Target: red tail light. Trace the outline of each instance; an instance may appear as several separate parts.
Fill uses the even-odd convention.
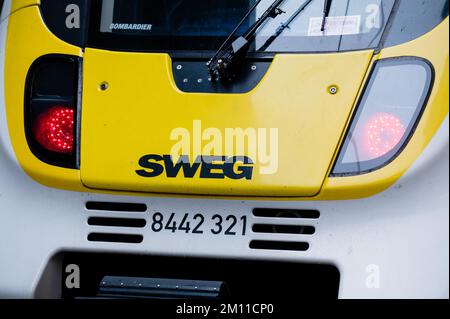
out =
[[[377,158],[385,155],[395,148],[400,142],[406,131],[405,127],[399,118],[393,115],[385,113],[378,113],[369,119],[365,127],[364,138],[365,147],[366,151],[371,158]]]
[[[80,84],[81,74],[81,58],[63,55],[46,55],[36,60],[30,68],[27,79],[25,98],[24,122],[25,132],[29,148],[38,159],[47,164],[72,169],[79,169],[80,149],[80,125],[78,116],[81,104],[80,96],[81,88]]]
[[[74,147],[74,112],[72,108],[61,106],[55,106],[50,108],[44,113],[39,116],[34,124],[33,131],[36,141],[43,147],[49,151],[64,154],[72,154]]]
[[[369,81],[366,85],[350,127],[336,163],[330,176],[339,177],[367,174],[384,167],[396,159],[408,144],[413,135],[427,104],[433,84],[434,72],[432,65],[426,60],[410,57],[390,58],[377,61],[370,75]]]

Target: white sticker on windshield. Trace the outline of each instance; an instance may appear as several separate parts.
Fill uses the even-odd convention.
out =
[[[321,31],[323,17],[314,17],[310,18],[310,20],[308,32],[308,36],[329,36],[352,35],[360,33],[361,17],[360,15],[356,15],[352,16],[335,16],[327,18],[326,23],[325,31]]]

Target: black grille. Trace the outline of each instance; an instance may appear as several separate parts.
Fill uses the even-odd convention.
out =
[[[101,213],[103,214],[109,212],[119,216],[88,216],[87,224],[93,229],[87,236],[88,241],[95,242],[123,243],[138,244],[143,242],[144,236],[139,233],[129,233],[126,229],[132,230],[132,232],[139,232],[136,230],[145,228],[147,224],[146,219],[140,218],[140,214],[136,216],[130,216],[130,213],[142,213],[147,211],[147,205],[136,203],[99,202],[90,201],[92,202],[87,202],[85,206],[88,211]]]
[[[250,249],[261,250],[301,251],[306,251],[310,248],[310,244],[308,238],[316,233],[316,226],[310,225],[320,217],[320,212],[317,210],[272,209],[264,209],[258,208],[253,210],[253,214],[256,218],[256,222],[252,226],[253,233],[268,236],[262,240],[252,240],[249,245]],[[283,237],[277,238],[278,235],[283,235]]]

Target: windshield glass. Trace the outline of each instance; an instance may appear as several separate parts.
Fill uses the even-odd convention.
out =
[[[256,1],[232,0],[160,0],[156,1],[140,0],[105,0],[92,2],[92,20],[89,38],[90,45],[103,48],[139,51],[215,51],[237,25]],[[258,31],[250,52],[333,52],[373,48],[378,45],[392,10],[395,0],[333,0],[325,31],[321,31],[324,4],[324,0],[314,0],[298,15],[297,11],[307,0],[285,0],[280,7],[285,12],[274,19],[269,19]],[[271,0],[262,0],[237,33],[236,36],[242,35],[267,9],[275,1]],[[274,38],[278,31],[279,36]]]

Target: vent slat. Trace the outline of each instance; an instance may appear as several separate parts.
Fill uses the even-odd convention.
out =
[[[86,209],[90,211],[99,211],[122,212],[146,212],[147,210],[147,206],[146,204],[134,203],[128,203],[106,202],[96,202],[92,201],[86,203]]]
[[[305,210],[283,209],[265,209],[257,208],[253,210],[253,215],[256,217],[277,218],[296,219],[318,219],[320,216],[320,212],[317,210]]]
[[[146,225],[146,219],[122,218],[99,217],[90,217],[88,220],[88,224],[92,226],[118,227],[140,228],[144,228]]]
[[[284,234],[305,235],[313,235],[315,232],[315,227],[310,226],[294,225],[284,225],[262,224],[254,224],[252,228],[253,232],[256,233],[280,234]]]
[[[88,241],[97,242],[123,243],[128,243],[137,244],[142,243],[143,239],[143,235],[125,234],[119,234],[99,233],[90,233],[88,236]]]
[[[307,251],[309,248],[309,244],[306,242],[275,241],[261,240],[252,240],[249,245],[251,249],[266,250],[275,250],[296,251]]]

